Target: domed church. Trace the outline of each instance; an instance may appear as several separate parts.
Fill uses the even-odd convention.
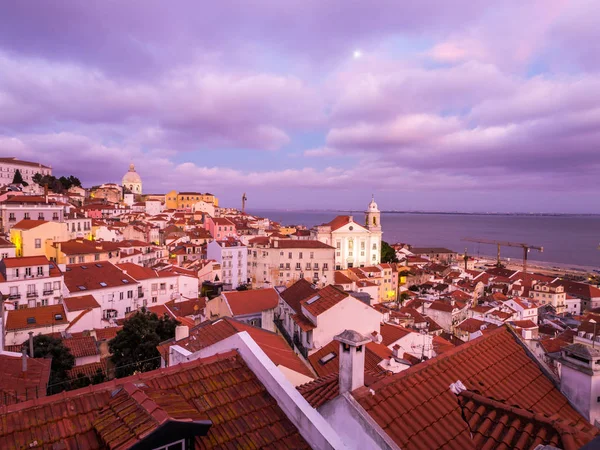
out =
[[[123,176],[122,183],[123,188],[128,189],[132,193],[138,195],[142,195],[142,181],[140,175],[136,171],[133,163],[130,164],[128,172]]]

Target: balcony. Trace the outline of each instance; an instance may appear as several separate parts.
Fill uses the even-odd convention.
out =
[[[21,294],[17,293],[18,294],[13,294],[9,295],[9,300],[16,300],[21,298]]]
[[[43,293],[43,295],[51,295],[53,294],[53,290],[44,290]]]
[[[38,293],[36,292],[28,292],[27,294],[27,298],[34,298],[38,297]]]
[[[286,330],[282,320],[280,318],[276,318],[275,320],[274,318],[274,323],[280,333],[288,343],[289,345],[293,347],[293,341],[292,339]]]
[[[293,341],[294,345],[305,359],[308,359],[308,349],[304,347],[301,341],[298,333],[294,333],[294,336]]]
[[[16,222],[16,218],[14,217],[9,217],[8,221],[11,222]]]

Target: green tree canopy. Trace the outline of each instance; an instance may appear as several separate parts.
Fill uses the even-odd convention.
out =
[[[153,313],[143,308],[131,316],[124,322],[123,328],[109,343],[109,349],[112,354],[111,360],[115,367],[115,373],[117,378],[128,376],[136,372],[144,372],[160,368],[160,355],[156,347],[161,342],[174,337],[178,322],[166,315],[160,318]]]
[[[381,247],[381,262],[384,263],[397,263],[398,261],[395,250],[386,242],[382,240]]]
[[[81,181],[76,177],[71,175],[67,177],[63,176],[57,178],[51,175],[42,175],[38,173],[33,176],[33,181],[37,184],[41,186],[45,186],[47,185],[50,190],[57,193],[61,193],[69,189],[73,186],[81,187]]]
[[[14,184],[20,184],[24,186],[28,186],[28,184],[23,178],[21,173],[19,169],[18,168],[15,172],[12,182]]]
[[[68,348],[64,344],[62,340],[48,335],[38,335],[33,338],[34,354],[34,358],[52,358],[50,379],[48,385],[48,396],[62,391],[68,389],[68,371],[74,367],[75,359]],[[24,345],[28,352],[29,344],[25,341]]]

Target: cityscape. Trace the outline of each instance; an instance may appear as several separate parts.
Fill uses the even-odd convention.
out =
[[[181,450],[218,449],[551,450],[600,449],[600,259],[598,59],[590,48],[597,39],[600,5],[584,0],[482,4],[464,1],[401,3],[384,0],[375,4],[339,0],[200,4],[186,0],[167,4],[157,0],[90,3],[69,0],[28,5],[26,1],[3,5],[0,15],[0,450]]]

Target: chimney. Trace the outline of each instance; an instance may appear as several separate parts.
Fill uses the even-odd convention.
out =
[[[34,358],[34,350],[33,337],[33,333],[31,330],[29,333],[29,353],[30,357]]]
[[[339,371],[339,393],[342,394],[347,392],[351,392],[360,387],[364,386],[365,354],[365,345],[372,340],[353,330],[346,330],[333,338],[340,342],[339,355],[340,364]]]
[[[176,327],[175,332],[175,340],[176,342],[186,338],[189,337],[189,330],[188,326],[182,325],[180,325]]]
[[[371,333],[371,340],[376,343],[381,343],[382,341],[382,336],[376,331],[375,331]]]
[[[22,372],[25,373],[27,372],[27,357],[26,350],[25,346],[23,346],[22,351]]]
[[[395,344],[392,349],[393,356],[397,358],[401,358],[402,357],[399,353],[400,348],[399,344]]]

